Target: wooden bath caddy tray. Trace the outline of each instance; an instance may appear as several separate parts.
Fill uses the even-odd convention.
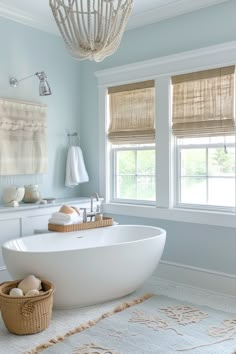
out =
[[[107,217],[103,217],[103,219],[98,221],[93,221],[84,223],[68,225],[60,225],[48,223],[48,230],[52,231],[63,232],[77,231],[103,227],[110,226],[114,225],[113,224],[113,218]]]

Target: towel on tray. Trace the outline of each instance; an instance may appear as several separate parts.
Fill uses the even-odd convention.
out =
[[[82,151],[80,147],[78,146],[70,146],[67,157],[66,169],[65,186],[69,187],[73,187],[79,185],[77,184],[87,182],[90,180],[89,179],[84,162]]]
[[[49,223],[53,224],[64,225],[78,224],[83,222],[83,219],[79,214],[75,213],[70,214],[66,214],[59,212],[54,212],[49,220]]]

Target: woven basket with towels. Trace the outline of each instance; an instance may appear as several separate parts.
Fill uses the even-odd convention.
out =
[[[10,290],[17,287],[21,280],[14,280],[16,281],[11,281],[0,284],[0,308],[3,321],[7,329],[14,334],[31,334],[39,332],[47,328],[51,319],[53,301],[54,285],[48,281],[44,280],[41,280],[42,286],[44,293],[35,296],[21,297],[8,296]]]

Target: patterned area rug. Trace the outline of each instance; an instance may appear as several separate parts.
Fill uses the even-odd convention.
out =
[[[132,354],[145,353],[166,354],[183,353],[190,354],[230,354],[234,352],[236,348],[236,314],[225,312],[201,305],[197,305],[167,297],[162,295],[156,295],[150,296],[148,295],[131,302],[127,302],[104,314],[95,320],[86,323],[68,332],[56,337],[32,350],[26,353],[31,354],[41,352],[51,354]]]

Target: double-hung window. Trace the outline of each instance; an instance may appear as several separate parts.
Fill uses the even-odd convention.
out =
[[[109,120],[108,139],[110,144],[111,162],[111,200],[118,202],[141,203],[151,204],[156,198],[156,172],[155,163],[156,159],[155,138],[155,97],[154,80],[147,81],[112,87],[108,88],[109,115]]]
[[[234,114],[234,74],[235,66],[231,66],[215,69],[202,71],[188,74],[172,76],[172,132],[175,138],[176,148],[175,160],[176,172],[175,200],[177,207],[191,207],[203,209],[215,209],[229,210],[235,208],[235,137]]]

